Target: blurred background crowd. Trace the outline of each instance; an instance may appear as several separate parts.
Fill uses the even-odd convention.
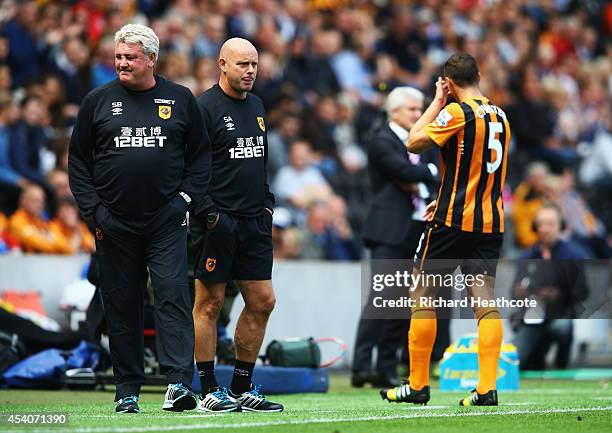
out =
[[[576,242],[589,258],[610,258],[612,219],[612,144],[610,107],[612,91],[612,4],[603,0],[412,0],[124,0],[24,1],[2,0],[0,10],[0,253],[22,252],[69,254],[93,251],[94,241],[78,214],[67,180],[67,151],[72,127],[81,101],[89,90],[115,79],[113,34],[125,23],[138,22],[151,26],[160,38],[159,74],[190,88],[196,96],[218,81],[216,59],[222,42],[235,35],[251,40],[259,50],[259,70],[254,92],[263,99],[267,110],[269,183],[277,198],[273,236],[275,257],[357,261],[365,255],[360,235],[368,204],[367,146],[372,129],[386,121],[382,108],[387,92],[399,85],[415,86],[430,97],[441,65],[454,51],[467,51],[479,61],[482,91],[508,114],[513,134],[504,201],[508,218],[505,256],[515,256],[538,241],[531,225],[541,205],[550,202],[559,206],[565,219],[563,236]]]

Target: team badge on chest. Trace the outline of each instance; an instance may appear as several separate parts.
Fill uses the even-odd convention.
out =
[[[158,113],[159,117],[165,120],[170,118],[172,110],[171,111],[171,106],[163,105],[162,105],[158,107]]]
[[[261,129],[264,133],[266,129],[264,121],[264,118],[258,116],[257,119],[258,124],[260,129]]]

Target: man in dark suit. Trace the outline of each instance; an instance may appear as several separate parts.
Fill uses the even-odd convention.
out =
[[[371,205],[365,222],[362,236],[366,246],[371,250],[371,259],[412,259],[424,229],[423,212],[437,182],[438,170],[434,163],[435,153],[413,154],[408,153],[405,146],[409,131],[421,115],[424,97],[420,91],[411,87],[398,87],[389,93],[385,106],[387,113],[387,121],[373,136],[368,145],[368,165],[372,191]],[[369,382],[376,386],[394,386],[397,382],[398,349],[407,338],[408,320],[385,320],[366,319],[362,317],[358,326],[352,372],[352,385],[360,387]],[[377,359],[375,371],[372,371],[372,351],[377,346]]]

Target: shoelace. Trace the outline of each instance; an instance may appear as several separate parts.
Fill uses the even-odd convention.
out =
[[[130,403],[137,403],[139,399],[139,397],[137,396],[128,396],[119,400],[119,404]]]
[[[218,399],[222,402],[228,402],[230,401],[225,387],[220,387],[218,390],[213,392],[212,395]]]
[[[262,385],[256,385],[250,392],[249,390],[249,394],[264,401],[266,400],[266,397],[260,392],[261,386]]]
[[[171,384],[171,387],[175,389],[183,390],[184,391],[188,391],[188,388],[184,385],[181,383],[173,383],[175,384]]]

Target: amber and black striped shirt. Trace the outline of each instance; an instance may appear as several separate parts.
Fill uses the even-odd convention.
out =
[[[463,231],[485,233],[502,233],[504,229],[504,220],[502,194],[506,175],[507,157],[511,133],[508,121],[504,112],[484,97],[480,97],[467,100],[461,103],[451,103],[442,110],[434,121],[426,126],[426,134],[440,147],[442,180],[434,214],[434,221]]]

